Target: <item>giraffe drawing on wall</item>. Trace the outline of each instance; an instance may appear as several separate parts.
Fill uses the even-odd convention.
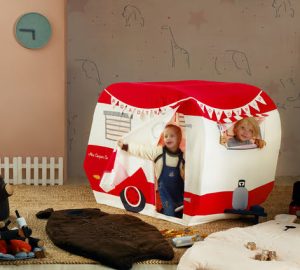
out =
[[[291,16],[291,17],[295,17],[294,16],[295,11],[290,0],[273,0],[272,6],[275,10],[275,17],[281,17],[281,15],[287,14]]]
[[[143,27],[144,25],[144,17],[143,17],[141,12],[136,6],[130,5],[126,5],[123,10],[122,15],[125,19],[125,26],[129,27],[135,25]]]
[[[100,86],[101,84],[101,83],[98,66],[97,65],[95,62],[87,59],[76,59],[76,61],[80,61],[81,62],[81,66],[82,70],[87,78],[96,81]]]
[[[174,37],[171,27],[167,25],[165,25],[161,27],[162,30],[166,30],[169,36],[169,38],[171,46],[171,52],[172,56],[171,60],[171,64],[173,68],[176,66],[176,62],[180,60],[178,59],[183,59],[189,69],[190,67],[190,59],[189,52],[185,49],[179,46],[178,45]]]

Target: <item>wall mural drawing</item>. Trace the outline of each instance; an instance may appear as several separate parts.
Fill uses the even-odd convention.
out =
[[[300,92],[298,92],[296,96],[290,96],[286,98],[287,101],[292,104],[293,108],[295,109],[299,109],[300,107]]]
[[[72,151],[73,142],[76,136],[76,130],[74,122],[78,116],[79,115],[75,114],[71,115],[69,112],[69,116],[67,121],[68,125],[69,139],[69,152],[73,152]]]
[[[290,93],[284,97],[284,101],[280,102],[277,102],[276,104],[279,109],[287,110],[288,109],[299,109],[300,107],[300,93],[298,90],[297,92],[297,87],[294,78],[291,77],[287,78],[280,78],[279,80],[280,84],[280,88],[284,88],[285,89],[278,92],[285,92],[289,91]],[[275,85],[274,82],[273,85]],[[272,88],[269,89],[272,90]],[[293,93],[290,92],[292,91]]]
[[[292,84],[290,85],[295,86],[295,83],[293,78],[283,79],[281,77],[280,82],[283,88],[286,88],[287,83],[288,84]]]
[[[100,76],[99,74],[99,70],[96,63],[90,60],[86,59],[76,59],[76,61],[80,61],[81,63],[81,68],[84,73],[86,77],[87,78],[96,81],[100,86],[101,84]]]
[[[296,84],[294,80],[294,78],[290,77],[286,79],[280,78],[280,82],[282,87],[286,89],[291,89],[295,90],[292,92],[295,94],[290,94],[290,95],[286,97],[286,101],[288,102],[287,106],[289,107],[291,106],[296,109],[300,108],[300,102],[299,104],[300,98],[300,92],[298,91],[295,92],[296,88],[297,90]]]
[[[176,65],[176,60],[177,62],[180,58],[183,59],[189,69],[190,67],[190,56],[188,51],[182,47],[178,46],[178,45],[174,37],[171,27],[167,25],[165,25],[161,27],[161,29],[167,31],[168,36],[170,41],[171,47],[171,66],[174,68]]]
[[[250,76],[252,75],[249,62],[247,56],[244,52],[236,50],[225,50],[224,54],[221,56],[216,56],[214,60],[214,67],[218,75],[222,75],[226,70],[233,70],[231,71],[237,70],[241,70],[248,74]]]
[[[286,14],[291,17],[294,17],[295,13],[295,11],[290,0],[274,0],[272,4],[272,6],[275,10],[275,17],[277,18],[281,17],[285,14]]]
[[[125,26],[128,27],[135,26],[139,26],[144,27],[144,18],[140,10],[136,6],[130,5],[126,5],[123,10],[122,15],[125,19]]]
[[[300,100],[300,92],[298,92],[296,97],[291,97],[293,96],[287,97],[287,101],[293,102],[299,100]]]

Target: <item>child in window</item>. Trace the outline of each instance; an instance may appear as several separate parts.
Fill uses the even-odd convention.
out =
[[[260,138],[260,130],[258,122],[255,118],[251,117],[250,117],[239,120],[234,126],[233,131],[234,137],[222,136],[221,139],[220,143],[225,145],[226,144],[228,148],[233,147],[242,146],[254,144],[259,148],[263,148],[266,144],[266,142]]]
[[[158,180],[158,189],[163,208],[162,213],[169,216],[182,218],[182,211],[177,209],[181,209],[183,205],[184,181],[184,165],[185,161],[183,157],[183,153],[179,147],[182,137],[182,133],[180,127],[172,124],[168,124],[163,131],[163,140],[164,146],[154,146],[131,144],[124,144],[122,140],[118,140],[118,146],[123,150],[127,151],[127,152],[136,156],[154,161],[155,165],[155,175]]]

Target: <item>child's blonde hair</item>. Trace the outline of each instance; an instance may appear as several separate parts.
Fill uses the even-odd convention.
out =
[[[180,127],[174,124],[168,124],[164,127],[166,128],[164,129],[171,128],[174,130],[178,137],[180,143],[182,139],[182,132]]]
[[[261,134],[259,125],[257,120],[253,117],[248,117],[240,120],[235,123],[233,131],[234,131],[235,134],[236,132],[235,130],[243,123],[250,124],[253,128],[253,137],[260,139],[261,138]]]

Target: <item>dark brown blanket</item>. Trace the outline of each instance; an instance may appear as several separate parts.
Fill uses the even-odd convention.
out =
[[[87,209],[71,209],[55,211],[51,214],[46,226],[46,232],[55,245],[69,252],[82,256],[96,260],[103,264],[116,269],[130,269],[134,262],[152,259],[171,260],[174,255],[173,249],[169,243],[154,226],[148,224],[136,217],[124,214],[108,214],[103,212],[98,209],[89,208]]]

